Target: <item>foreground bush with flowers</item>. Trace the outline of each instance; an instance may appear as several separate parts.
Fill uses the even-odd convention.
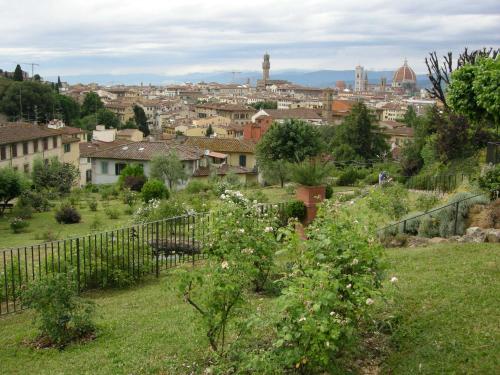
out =
[[[225,191],[221,196],[221,202],[212,222],[211,241],[205,250],[209,255],[206,265],[195,270],[183,270],[182,297],[201,314],[212,349],[219,355],[212,362],[210,370],[219,373],[319,373],[338,370],[341,357],[354,345],[362,327],[370,313],[371,307],[379,298],[382,274],[381,247],[366,234],[370,232],[363,224],[359,224],[338,202],[325,202],[316,221],[307,229],[308,241],[300,240],[292,223],[286,228],[277,228],[276,213],[263,211],[239,192]],[[280,294],[272,299],[273,313],[263,313],[251,302],[253,293],[265,291],[272,288]]]
[[[180,270],[182,277],[180,288],[184,300],[193,306],[201,315],[212,350],[220,356],[226,354],[227,341],[235,341],[236,336],[227,334],[230,326],[233,333],[239,323],[236,318],[244,319],[249,291],[261,292],[265,290],[274,265],[274,256],[280,245],[276,233],[276,213],[272,208],[265,213],[256,202],[251,202],[238,191],[225,190],[220,199],[220,204],[213,214],[210,229],[211,239],[204,250],[209,256],[204,267],[193,270]]]

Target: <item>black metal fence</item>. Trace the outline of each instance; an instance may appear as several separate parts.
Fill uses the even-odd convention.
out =
[[[21,310],[20,297],[21,291],[34,281],[49,277],[57,272],[71,273],[75,279],[79,291],[110,287],[120,287],[135,283],[148,275],[159,276],[161,270],[174,267],[180,263],[191,262],[204,258],[203,247],[210,238],[211,213],[193,214],[159,220],[108,231],[34,245],[0,250],[0,316]],[[286,203],[260,204],[260,213],[265,213],[272,207],[277,209],[280,222],[284,225],[287,220],[285,212]]]
[[[471,177],[467,174],[462,173],[458,174],[453,174],[430,176],[415,176],[409,177],[406,182],[406,186],[410,189],[426,190],[430,191],[447,192],[452,191],[458,187],[462,183]]]
[[[60,272],[70,272],[74,275],[79,291],[88,289],[127,285],[137,281],[148,275],[159,275],[160,270],[172,267],[184,262],[194,262],[203,257],[201,250],[209,235],[210,214],[197,214],[176,217],[78,237],[29,246],[0,250],[0,315],[22,310],[19,299],[22,290],[35,280],[39,280]]]
[[[469,206],[473,199],[480,197],[484,197],[488,200],[498,199],[498,191],[489,195],[485,194],[478,194],[441,206],[425,212],[390,224],[377,230],[377,234],[381,237],[388,236],[393,236],[399,233],[416,235],[418,231],[419,218],[427,217],[434,218],[444,210],[448,210],[448,223],[452,226],[446,229],[450,235],[455,235],[462,234],[464,228],[459,227],[459,222],[460,215],[467,215]]]

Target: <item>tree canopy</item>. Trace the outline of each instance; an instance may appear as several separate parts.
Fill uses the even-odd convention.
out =
[[[94,114],[98,112],[99,110],[104,109],[104,104],[97,93],[92,91],[88,93],[87,93],[84,99],[81,109],[81,114],[82,116],[86,116],[90,114]]]
[[[67,163],[61,163],[55,156],[46,163],[40,159],[35,160],[32,171],[32,180],[34,185],[37,190],[48,190],[63,194],[69,193],[79,176],[78,168],[71,164]]]
[[[147,117],[142,107],[135,105],[133,109],[134,113],[134,119],[138,129],[142,131],[144,135],[145,136],[149,136],[150,132],[147,122]]]
[[[27,187],[27,183],[21,174],[11,168],[7,167],[8,168],[0,168],[0,212],[2,215],[8,203],[13,199],[21,195]]]
[[[175,151],[172,151],[166,155],[164,154],[159,154],[153,157],[151,161],[151,170],[150,174],[152,179],[157,179],[163,181],[167,181],[170,189],[174,186],[181,180],[185,180],[187,176],[183,166],[182,162]]]
[[[19,82],[24,80],[23,72],[20,65],[18,64],[17,64],[14,71],[13,77],[14,81],[19,81]]]
[[[351,157],[355,155],[364,160],[367,161],[379,158],[389,151],[389,146],[386,140],[387,137],[381,132],[376,122],[375,116],[371,112],[363,103],[359,102],[354,105],[350,114],[345,119],[343,123],[336,129],[333,142],[334,147],[333,154],[337,154],[347,155]],[[353,150],[347,150],[346,144]]]

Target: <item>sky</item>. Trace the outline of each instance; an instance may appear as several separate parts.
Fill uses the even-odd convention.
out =
[[[393,70],[400,66],[405,58],[418,74],[425,72],[424,59],[428,52],[435,50],[442,54],[449,50],[458,52],[464,47],[477,48],[485,46],[500,47],[500,0],[450,0],[348,0],[304,0],[300,1],[270,0],[176,0],[144,0],[138,1],[116,0],[0,0],[0,68],[12,70],[17,62],[33,62],[39,64],[34,70],[43,76],[90,74],[130,74],[145,73],[167,75],[219,71],[255,71],[261,69],[262,56],[267,50],[271,56],[271,70],[346,70],[360,64],[371,70]],[[31,70],[30,65],[23,65],[24,70]]]

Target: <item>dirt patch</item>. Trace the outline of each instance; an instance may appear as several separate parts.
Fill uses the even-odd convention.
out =
[[[39,336],[34,339],[28,340],[23,340],[23,345],[35,349],[45,349],[50,348],[63,349],[64,345],[57,344],[52,341],[49,337],[45,336]],[[86,343],[95,340],[97,336],[95,332],[90,332],[71,342],[72,343]]]
[[[472,207],[469,212],[469,218],[467,227],[478,227],[484,229],[491,228],[500,229],[500,199],[498,199],[488,205],[476,205]]]

